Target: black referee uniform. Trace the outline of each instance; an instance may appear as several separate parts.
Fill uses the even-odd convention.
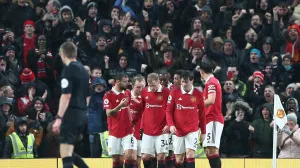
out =
[[[61,84],[62,94],[71,94],[70,102],[64,115],[60,129],[60,143],[66,144],[70,144],[75,145],[76,142],[80,134],[83,130],[87,121],[87,103],[86,99],[89,95],[89,75],[80,62],[76,61],[77,62],[72,62],[67,66],[65,66],[62,72],[61,79]]]

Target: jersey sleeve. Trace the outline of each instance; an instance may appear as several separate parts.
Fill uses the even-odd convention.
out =
[[[215,93],[216,93],[216,84],[211,82],[210,81],[207,85],[207,89],[208,93],[207,91],[208,94]]]
[[[111,109],[113,108],[111,108],[112,104],[111,106],[111,101],[109,99],[109,95],[110,94],[106,93],[103,98],[103,106],[104,110]]]
[[[72,71],[72,66],[68,66],[70,67],[65,67],[65,68],[62,74],[61,81],[61,88],[62,94],[67,94],[72,93],[73,86],[72,75],[73,71],[72,73],[73,69]]]
[[[167,123],[169,127],[174,126],[175,126],[174,121],[174,114],[175,106],[174,91],[171,91],[171,92],[168,97],[167,103],[166,116]]]
[[[203,96],[201,92],[199,92],[198,105],[199,113],[198,111],[199,119],[199,127],[201,130],[201,134],[206,134],[206,121],[205,108]]]

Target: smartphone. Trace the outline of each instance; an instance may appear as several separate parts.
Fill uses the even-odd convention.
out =
[[[168,32],[168,30],[166,29],[162,29],[162,34],[166,35]]]
[[[228,71],[227,75],[227,79],[230,80],[232,80],[233,75],[233,71]]]

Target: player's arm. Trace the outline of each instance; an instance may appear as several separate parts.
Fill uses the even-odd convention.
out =
[[[198,105],[199,113],[198,111],[199,119],[199,127],[201,130],[201,134],[206,134],[206,120],[205,111],[205,107],[203,97],[203,96],[200,92]]]
[[[67,94],[62,94],[60,98],[59,107],[58,114],[57,112],[58,117],[62,118],[63,117],[68,106],[71,98],[71,94],[69,93]]]
[[[174,114],[175,104],[174,91],[172,91],[168,97],[167,103],[166,114],[167,125],[170,127],[173,126],[175,126],[174,121]]]
[[[89,104],[90,100],[90,96],[86,97],[87,107]]]
[[[119,105],[112,109],[110,109],[106,108],[106,113],[108,117],[109,117],[113,116],[119,112],[119,110],[120,110],[127,105],[127,101],[128,102],[126,98],[125,98],[123,99],[122,99]]]
[[[208,86],[208,96],[206,100],[204,101],[205,107],[207,107],[215,103],[216,95],[216,86],[213,84],[209,85]]]

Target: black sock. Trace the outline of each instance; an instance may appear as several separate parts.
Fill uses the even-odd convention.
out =
[[[187,158],[186,161],[186,168],[195,168],[195,158]]]
[[[151,167],[152,163],[152,160],[143,160],[144,168],[152,168],[152,165]]]
[[[185,155],[183,166],[185,168],[187,168],[187,159]]]
[[[158,164],[157,162],[157,158],[155,157],[151,159],[151,168],[157,168]]]
[[[72,157],[64,157],[66,158],[62,158],[63,166],[63,168],[73,168],[73,162]]]
[[[221,168],[221,162],[220,157],[217,153],[217,155],[215,155],[208,157],[210,165],[211,168]]]
[[[73,161],[75,165],[79,168],[88,168],[88,166],[80,156],[75,153],[73,153],[72,158]]]
[[[173,168],[174,163],[173,165],[173,163],[172,156],[167,157],[165,158],[165,162],[166,168]]]
[[[175,164],[175,168],[184,168],[183,165],[184,164],[180,164],[176,162]]]
[[[135,160],[125,160],[125,168],[135,168],[136,162]]]
[[[166,168],[165,165],[165,160],[159,160],[158,163],[158,168]]]

